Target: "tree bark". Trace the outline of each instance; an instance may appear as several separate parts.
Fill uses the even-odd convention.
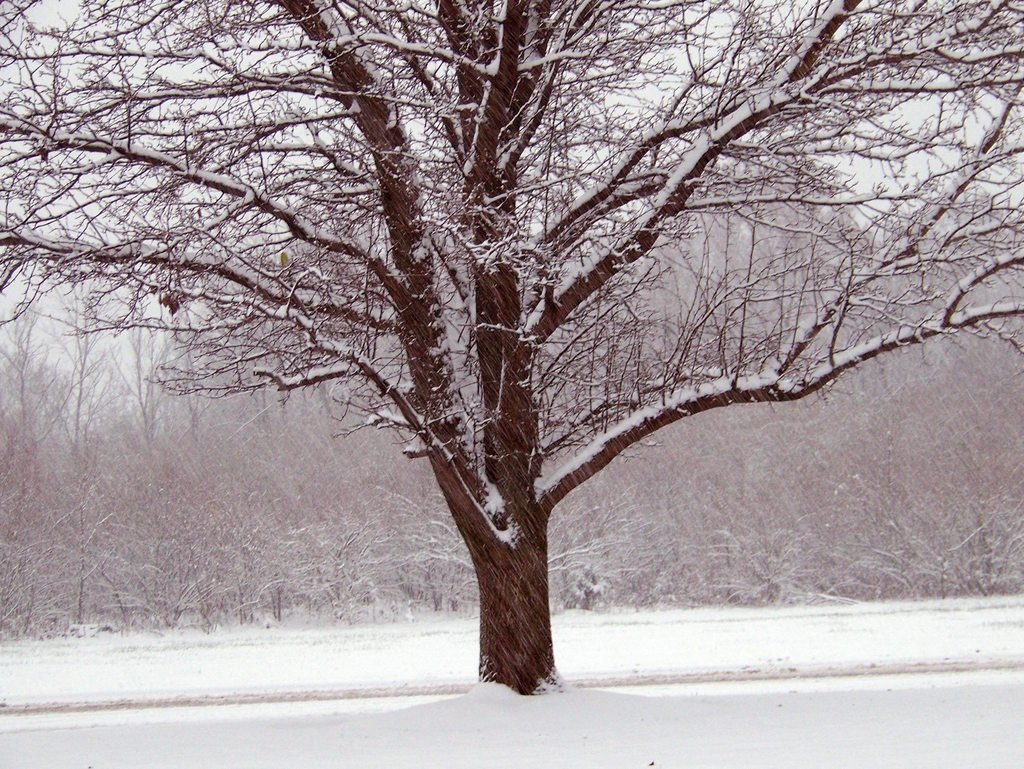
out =
[[[489,522],[479,504],[472,500],[451,464],[436,452],[430,455],[433,472],[473,563],[478,587],[480,611],[480,639],[479,680],[504,684],[520,694],[534,694],[560,687],[560,680],[555,667],[550,619],[547,530],[550,510],[534,501],[509,505]],[[504,536],[498,534],[495,518],[501,521]]]
[[[555,666],[550,618],[546,531],[539,535],[522,536],[512,545],[496,544],[474,553],[473,559],[478,583],[480,608],[480,650],[479,677],[481,681],[504,684],[517,692],[526,695],[559,688],[560,680]]]

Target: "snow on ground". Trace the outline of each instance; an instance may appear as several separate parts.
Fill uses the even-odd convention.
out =
[[[561,673],[568,681],[589,682],[641,676],[652,680],[751,674],[778,675],[881,666],[885,672],[913,665],[1024,666],[1024,596],[995,599],[758,609],[707,609],[605,613],[572,612],[554,617],[556,656]],[[204,634],[195,631],[158,634],[109,635],[0,644],[0,700],[10,707],[32,703],[150,699],[241,694],[254,695],[413,687],[417,690],[472,684],[476,669],[477,622],[470,619],[430,619],[416,622],[303,629],[253,628]]]
[[[1024,680],[1014,684],[855,691],[798,692],[725,696],[648,697],[582,690],[536,698],[521,698],[493,685],[477,687],[467,696],[382,714],[284,717],[238,721],[217,719],[0,734],[0,765],[8,769],[270,769],[410,768],[627,769],[646,767],[712,769],[1020,769],[1024,751],[1020,704],[1024,698]]]
[[[335,698],[359,688],[389,695],[408,683],[424,692],[441,684],[469,685],[475,665],[475,622],[462,620],[433,620],[398,625],[116,636],[0,644],[0,764],[0,769],[198,769],[374,767],[655,767],[923,769],[1021,769],[1024,757],[1024,597],[1006,599],[775,609],[730,609],[561,615],[555,620],[556,651],[565,677],[575,681],[664,682],[609,691],[579,690],[541,698],[519,698],[495,686],[477,686],[467,696]],[[274,704],[95,709],[109,700],[197,697],[213,694],[269,695]],[[40,708],[40,703],[92,701],[91,711],[59,712]]]

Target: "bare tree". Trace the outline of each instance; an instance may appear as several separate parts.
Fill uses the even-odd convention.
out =
[[[170,346],[166,338],[135,328],[128,333],[128,353],[122,357],[118,370],[126,399],[126,411],[137,426],[142,445],[151,448],[159,431],[162,414],[166,405],[166,394],[161,388],[157,380],[161,366],[167,364],[170,353]]]
[[[52,440],[59,432],[68,393],[66,384],[58,373],[40,330],[39,316],[33,313],[2,329],[0,335],[0,574],[0,633],[10,630],[26,632],[34,627],[54,624],[61,611],[59,579],[51,567],[60,527],[52,509],[60,496],[53,493],[60,482],[54,482],[49,472],[58,457]]]
[[[89,333],[81,326],[86,313],[81,297],[72,295],[63,302],[65,320],[62,324],[65,338],[61,340],[62,356],[62,368],[66,370],[67,386],[65,429],[71,453],[80,473],[86,472],[90,463],[94,436],[102,414],[109,405],[111,393],[111,383],[107,369],[107,352],[100,337]]]
[[[962,330],[1014,337],[1022,314],[1021,109],[1023,9],[1008,0],[744,2],[740,1],[554,0],[376,3],[311,0],[198,0],[142,6],[123,0],[94,0],[60,23],[44,22],[37,3],[19,0],[0,9],[0,184],[9,191],[0,228],[0,284],[36,293],[55,283],[87,281],[108,303],[97,302],[97,327],[169,327],[193,356],[182,386],[221,393],[273,385],[283,390],[324,385],[373,423],[407,435],[409,456],[426,458],[472,559],[480,591],[480,676],[528,694],[557,683],[549,619],[547,522],[558,503],[624,452],[678,419],[733,404],[804,399],[870,358]]]
[[[51,437],[60,429],[63,411],[68,401],[69,388],[64,377],[60,375],[39,329],[39,316],[29,315],[21,322],[6,326],[0,340],[0,381],[5,382],[0,394],[0,454],[5,474],[9,475],[9,487],[24,496],[42,484],[48,458],[47,453],[52,447]]]

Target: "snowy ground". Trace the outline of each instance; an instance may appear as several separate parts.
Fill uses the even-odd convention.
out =
[[[443,698],[440,693],[469,688],[475,663],[475,622],[459,620],[425,621],[400,625],[89,638],[2,644],[0,654],[0,765],[1,769],[231,768],[422,767],[665,767],[852,767],[1021,769],[1024,757],[1024,597],[1007,599],[757,610],[708,610],[562,615],[555,619],[556,650],[564,676],[577,683],[615,685],[617,692],[578,690],[559,696],[522,699],[494,687],[475,687],[468,696]]]

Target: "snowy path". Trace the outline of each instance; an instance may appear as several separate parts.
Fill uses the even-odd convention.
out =
[[[1024,659],[1016,660],[951,661],[860,665],[847,667],[827,666],[761,670],[754,668],[720,671],[668,673],[648,675],[635,674],[612,677],[573,679],[570,685],[577,689],[626,689],[649,695],[655,691],[673,693],[699,691],[702,685],[713,684],[762,683],[806,687],[806,682],[826,680],[834,683],[843,679],[883,678],[889,681],[910,676],[929,676],[924,685],[936,680],[936,674],[1019,673],[1024,681]],[[414,685],[392,687],[306,690],[207,695],[198,694],[167,697],[145,697],[104,700],[60,701],[4,705],[0,713],[7,718],[0,722],[0,732],[18,730],[21,717],[187,708],[250,705],[284,705],[302,703],[328,703],[344,701],[371,701],[400,700],[395,708],[419,702],[467,694],[473,688],[472,684]],[[392,709],[377,703],[365,706],[365,710]],[[917,682],[903,681],[900,685],[913,687]],[[364,710],[356,703],[351,709],[357,711]],[[852,681],[845,686],[857,688]]]

